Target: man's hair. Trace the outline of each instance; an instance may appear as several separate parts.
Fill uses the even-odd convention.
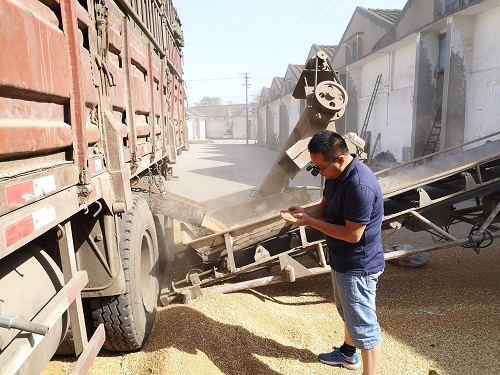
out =
[[[321,130],[312,137],[308,144],[308,148],[309,152],[314,154],[321,153],[324,155],[325,160],[331,162],[335,160],[339,155],[344,155],[349,153],[348,147],[343,137],[337,133],[329,130]]]

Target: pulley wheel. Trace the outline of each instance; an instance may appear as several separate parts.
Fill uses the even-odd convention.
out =
[[[339,84],[335,82],[331,81],[323,81],[316,86],[315,93],[315,97],[317,104],[321,106],[323,111],[329,113],[342,113],[347,103],[348,99],[347,93],[343,87]]]

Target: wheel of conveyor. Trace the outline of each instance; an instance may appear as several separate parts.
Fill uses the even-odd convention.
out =
[[[322,110],[327,113],[331,113],[335,114],[335,119],[341,117],[344,113],[348,98],[347,92],[345,90],[341,85],[335,82],[331,81],[324,81],[319,83],[315,89],[315,98],[318,105],[321,106]]]

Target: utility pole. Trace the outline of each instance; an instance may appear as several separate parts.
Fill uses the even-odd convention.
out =
[[[246,143],[248,146],[249,142],[249,138],[250,128],[248,114],[248,87],[250,86],[249,81],[249,77],[250,73],[240,73],[245,75],[245,81],[244,85],[246,89]]]

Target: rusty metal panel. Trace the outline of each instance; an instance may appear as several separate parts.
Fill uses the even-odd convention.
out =
[[[91,109],[95,108],[97,104],[97,91],[94,85],[93,80],[93,75],[92,58],[90,52],[86,50],[83,46],[80,46],[80,61],[81,67],[80,71],[82,83],[82,88],[84,101],[86,105],[86,117],[89,118]]]
[[[100,131],[98,127],[92,123],[87,122],[86,125],[86,129],[87,139],[88,145],[92,145],[96,143],[100,140]]]
[[[72,142],[72,136],[71,129],[67,124],[60,122],[26,120],[0,119],[0,160],[19,156],[23,156],[52,151],[71,146]]]
[[[0,49],[2,56],[0,60],[0,89],[4,95],[8,93],[33,97],[41,99],[55,96],[61,99],[69,97],[69,82],[67,78],[69,75],[66,45],[64,36],[57,17],[52,10],[37,0],[27,0],[22,2],[10,0],[3,0],[0,16],[0,25],[12,25],[8,27],[0,26]],[[4,58],[8,52],[8,58]]]
[[[56,14],[49,8],[38,1],[32,0],[21,2],[7,0],[2,2],[2,11],[0,15],[0,24],[14,27],[0,27],[0,52],[3,56],[0,60],[0,91],[3,95],[0,99],[0,160],[12,160],[16,158],[39,154],[45,154],[70,147],[72,142],[71,126],[65,122],[65,104],[69,98],[68,62],[64,35]]]
[[[109,50],[108,59],[109,67],[114,77],[115,86],[110,87],[110,95],[113,108],[118,108],[122,111],[125,111],[126,105],[125,86],[123,64],[124,55],[123,50],[124,46],[123,31],[123,23],[124,15],[118,11],[115,7],[110,6],[108,10],[108,32]]]
[[[122,51],[123,47],[123,39],[122,22],[124,15],[117,10],[117,9],[113,7],[109,7],[108,12],[108,33],[109,47],[111,51],[118,53]]]
[[[152,70],[152,82],[153,100],[154,112],[155,116],[158,116],[160,112],[162,96],[161,93],[160,77],[161,73],[161,64],[160,57],[153,53],[151,54]]]
[[[130,94],[132,99],[132,103],[135,113],[148,114],[151,110],[150,86],[148,84],[151,74],[149,70],[148,53],[147,46],[136,30],[130,27],[129,32],[129,47],[131,70]]]
[[[0,182],[0,215],[3,215],[33,202],[38,201],[52,194],[74,185],[78,177],[74,166],[70,165],[66,165],[47,170],[27,175],[22,175],[16,178],[7,179]]]
[[[72,186],[38,200],[33,199],[33,203],[22,206],[6,215],[0,216],[0,259],[13,252],[31,241],[51,228],[67,219],[87,206],[81,204],[78,198],[79,191],[76,186]],[[91,180],[91,190],[85,205],[90,204],[102,198],[102,192],[101,181],[98,177]],[[12,200],[17,195],[10,195]],[[50,182],[46,184],[50,186]]]
[[[111,50],[108,57],[109,67],[113,74],[115,86],[111,87],[110,90],[111,104],[115,109],[119,109],[123,112],[126,108],[126,101],[125,88],[124,73],[123,69],[120,64],[123,57],[120,52]]]
[[[2,258],[29,242],[72,215],[79,210],[76,187],[73,187],[21,208],[9,214],[0,217],[0,258]]]

